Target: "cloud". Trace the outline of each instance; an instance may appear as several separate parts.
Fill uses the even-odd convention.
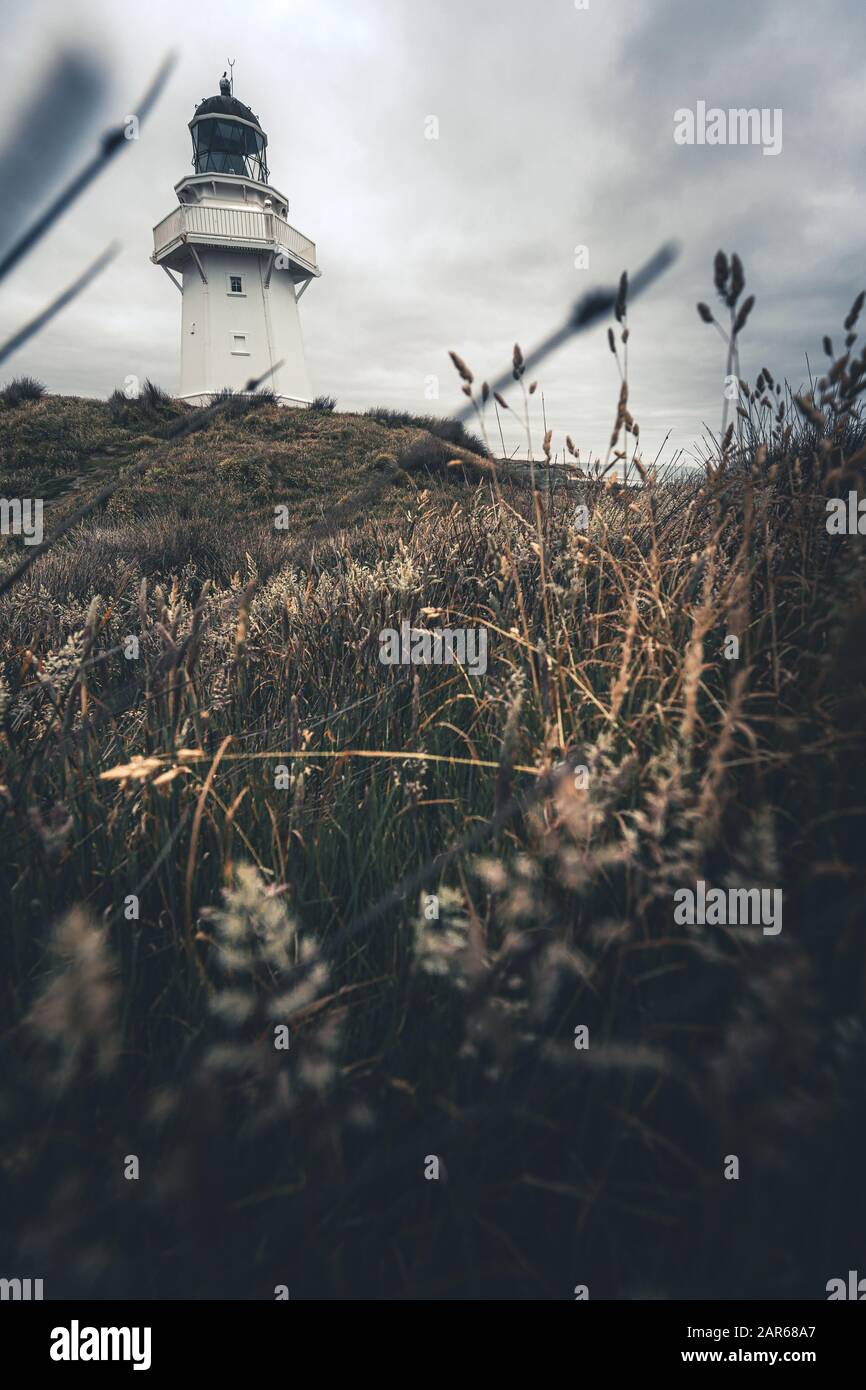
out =
[[[763,364],[798,385],[824,331],[834,333],[865,279],[860,230],[864,222],[862,123],[859,118],[864,12],[860,3],[731,0],[722,8],[685,0],[624,0],[579,11],[566,0],[530,7],[512,0],[440,0],[435,7],[394,0],[248,1],[239,27],[236,4],[153,1],[145,8],[89,1],[68,11],[68,34],[84,33],[114,79],[104,124],[120,120],[159,62],[169,34],[181,57],[169,89],[139,140],[4,285],[3,324],[16,325],[54,294],[115,234],[124,251],[104,277],[10,365],[45,379],[50,389],[105,396],[130,372],[178,388],[180,297],[150,260],[152,226],[174,205],[173,185],[190,166],[188,122],[197,101],[214,91],[228,57],[236,58],[236,92],[258,112],[268,133],[272,181],[289,196],[292,222],[316,241],[323,274],[301,301],[303,328],[314,388],[355,409],[379,403],[448,414],[463,402],[446,350],[458,349],[480,377],[501,371],[517,338],[526,349],[552,329],[586,290],[636,266],[672,234],[685,245],[681,262],[632,312],[630,352],[631,405],[651,457],[670,430],[668,449],[690,447],[705,420],[717,428],[721,410],[724,345],[695,315],[695,300],[711,298],[711,262],[718,245],[740,253],[757,304],[743,341],[742,370],[753,378]],[[586,454],[605,450],[620,382],[601,328],[567,345],[539,374],[555,448],[568,430]],[[673,142],[673,112],[700,99],[719,106],[782,107],[783,153],[769,160],[755,147],[682,147]],[[31,82],[47,55],[45,14],[39,7],[14,14],[10,41],[22,55],[19,82]],[[589,270],[575,269],[577,245],[589,247]],[[438,402],[425,394],[431,374],[440,377]],[[424,138],[430,115],[439,119],[439,139]],[[55,17],[51,42],[63,41]]]

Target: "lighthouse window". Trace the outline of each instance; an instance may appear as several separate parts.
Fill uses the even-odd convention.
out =
[[[243,277],[239,275],[230,275],[228,278],[229,282],[228,289],[229,293],[235,295],[244,295],[243,282]]]
[[[235,355],[249,355],[249,349],[247,345],[247,335],[236,333],[232,335],[232,343],[231,352]]]
[[[211,116],[203,116],[196,121],[192,129],[195,167],[197,173],[221,172],[238,175],[266,182],[268,175],[265,155],[266,143],[263,134],[248,124],[228,119],[219,120]]]

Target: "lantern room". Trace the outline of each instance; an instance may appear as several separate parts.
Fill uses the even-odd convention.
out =
[[[220,95],[205,99],[199,104],[189,125],[193,147],[193,164],[196,174],[221,173],[233,174],[266,184],[269,176],[266,157],[267,138],[252,110],[231,95],[229,80],[224,75],[220,82]]]

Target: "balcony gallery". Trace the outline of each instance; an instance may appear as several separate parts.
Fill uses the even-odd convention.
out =
[[[181,204],[154,228],[154,261],[161,261],[185,243],[247,245],[251,249],[268,249],[284,254],[309,274],[318,275],[315,244],[276,213],[265,208],[238,206],[233,207],[207,204]]]

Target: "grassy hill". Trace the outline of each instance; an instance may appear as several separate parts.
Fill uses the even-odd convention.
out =
[[[461,457],[471,472],[477,442],[457,428],[467,447],[445,441],[419,424],[390,425],[368,415],[281,408],[267,400],[232,399],[226,410],[197,426],[201,412],[154,391],[140,400],[126,401],[117,393],[111,401],[53,396],[0,409],[0,477],[6,496],[43,497],[48,531],[118,474],[148,460],[146,471],[129,477],[86,529],[95,575],[106,562],[135,559],[156,573],[199,559],[226,579],[243,563],[248,552],[267,567],[279,563],[280,547],[274,548],[274,508],[287,506],[292,522],[283,551],[305,531],[344,513],[347,524],[395,515],[426,482],[445,481],[448,461]],[[179,421],[193,426],[179,438],[166,441],[160,435]],[[14,537],[0,541],[8,555],[21,545]]]
[[[450,441],[365,417],[243,406],[174,441],[157,435],[176,409],[48,398],[0,413],[3,493],[49,496],[49,526],[125,464],[155,459],[0,598],[0,888],[5,906],[0,961],[5,1063],[0,1078],[4,1266],[46,1280],[46,1295],[270,1298],[279,1284],[301,1297],[570,1297],[579,1283],[596,1296],[824,1298],[825,1283],[863,1258],[865,1135],[853,1122],[864,1102],[863,818],[866,573],[860,539],[827,534],[824,503],[861,477],[864,453],[852,368],[801,425],[780,419],[767,441],[727,439],[704,476],[633,491],[587,484],[588,525],[569,496],[505,489]],[[379,634],[402,625],[483,629],[489,657],[483,676],[452,665],[382,665]],[[678,923],[673,895],[698,883],[783,890],[784,926]],[[291,533],[274,531],[274,505],[290,506]],[[6,540],[5,572],[22,550]]]

